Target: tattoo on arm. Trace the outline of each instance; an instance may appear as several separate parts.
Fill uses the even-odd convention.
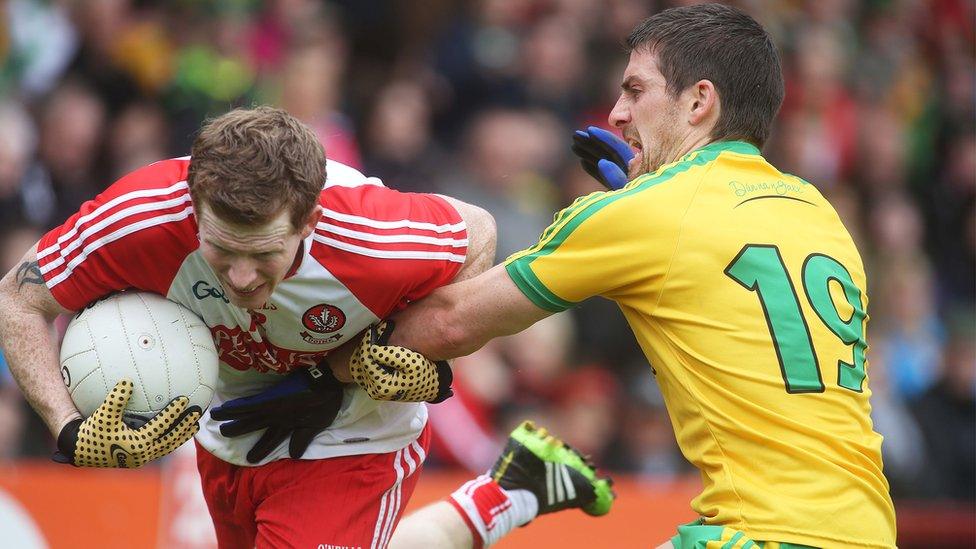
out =
[[[26,283],[41,285],[45,283],[43,276],[40,270],[38,261],[36,259],[35,261],[22,263],[18,268],[15,279],[18,283],[18,290]]]

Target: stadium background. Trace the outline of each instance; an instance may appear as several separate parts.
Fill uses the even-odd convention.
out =
[[[120,175],[154,160],[185,155],[201,120],[235,106],[270,103],[282,106],[316,129],[330,157],[358,167],[398,190],[443,192],[488,208],[498,221],[498,259],[534,242],[557,209],[598,186],[583,173],[569,152],[571,129],[606,123],[626,60],[621,41],[641,18],[676,3],[639,0],[316,1],[0,0],[0,267],[5,273],[33,241]],[[885,437],[885,469],[898,505],[902,545],[925,535],[971,547],[976,519],[976,349],[974,341],[976,147],[974,3],[964,0],[745,0],[737,3],[766,25],[781,49],[788,94],[765,155],[781,168],[811,181],[830,198],[853,234],[868,267],[870,304],[870,374],[876,427]],[[431,409],[437,443],[420,486],[421,499],[443,495],[466,470],[481,471],[491,464],[507,431],[523,417],[544,423],[621,478],[621,516],[592,521],[579,515],[542,519],[501,546],[541,546],[527,532],[546,531],[552,547],[606,547],[662,541],[677,521],[691,518],[686,504],[697,482],[679,452],[648,366],[614,304],[595,299],[455,363],[457,397]],[[193,507],[192,451],[139,472],[78,472],[46,462],[53,442],[22,398],[0,359],[0,508],[26,508],[54,547],[66,534],[76,547],[104,535],[114,513],[139,508],[149,522],[130,521],[130,527],[160,546],[207,544],[205,509]]]

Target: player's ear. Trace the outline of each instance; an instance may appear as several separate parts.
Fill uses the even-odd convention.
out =
[[[706,79],[702,79],[686,89],[686,99],[688,123],[693,126],[697,126],[702,124],[706,124],[712,120],[717,121],[720,110],[720,98],[713,82]]]
[[[322,206],[317,203],[306,219],[301,231],[302,240],[306,238],[315,230],[317,224],[321,218],[323,211]]]

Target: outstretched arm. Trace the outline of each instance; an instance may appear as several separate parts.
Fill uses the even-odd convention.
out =
[[[393,318],[397,325],[388,344],[406,347],[419,352],[433,360],[442,360],[469,355],[493,338],[519,332],[553,313],[540,308],[530,301],[514,283],[503,265],[497,265],[478,276],[439,288],[427,297],[414,303]]]

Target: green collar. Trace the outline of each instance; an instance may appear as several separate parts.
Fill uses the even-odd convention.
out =
[[[725,151],[742,154],[753,155],[760,155],[759,149],[750,143],[742,141],[717,141],[711,143],[692,152],[693,153],[697,152],[699,153],[709,151],[721,152]]]

